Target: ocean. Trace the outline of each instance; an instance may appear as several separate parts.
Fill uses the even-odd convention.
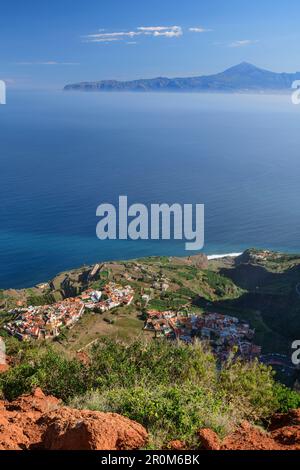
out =
[[[96,236],[96,207],[103,202],[117,203],[119,195],[127,195],[130,203],[205,203],[205,245],[203,251],[210,255],[241,252],[249,246],[300,253],[300,106],[293,105],[290,96],[205,94],[38,92],[8,91],[7,104],[0,108],[0,289],[27,287],[49,279],[60,271],[104,260],[126,259],[154,255],[187,255],[184,241],[99,241]]]

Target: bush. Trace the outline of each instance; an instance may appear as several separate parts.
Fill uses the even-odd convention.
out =
[[[47,305],[55,303],[55,299],[53,295],[51,293],[47,293],[43,295],[36,295],[32,294],[28,297],[27,301],[27,305],[38,306],[43,305]]]
[[[136,341],[129,345],[111,341],[106,341],[95,346],[91,354],[91,374],[93,378],[95,388],[130,387],[145,384],[151,385],[172,384],[182,384],[188,381],[199,383],[213,384],[216,379],[216,367],[215,360],[211,352],[204,350],[201,343],[197,343],[193,346],[187,346],[182,343],[162,341]]]
[[[8,400],[12,400],[22,394],[29,393],[36,387],[41,387],[46,394],[51,394],[66,401],[67,400],[77,394],[84,393],[89,385],[88,378],[88,372],[82,364],[76,360],[69,360],[50,349],[34,356],[26,356],[23,361],[0,376],[0,389],[2,393]]]
[[[227,363],[222,370],[219,377],[219,387],[224,392],[226,399],[242,411],[244,418],[254,421],[257,421],[268,416],[277,410],[278,404],[277,400],[274,394],[274,373],[271,368],[257,361],[251,362],[236,361]]]
[[[300,408],[300,395],[298,392],[294,391],[283,385],[278,383],[277,382],[274,386],[274,393],[278,406],[278,411],[281,412],[285,413],[289,411],[291,409],[295,409]]]
[[[184,439],[192,446],[198,429],[207,426],[222,434],[230,430],[230,413],[221,398],[194,385],[190,384],[183,387],[176,385],[166,385],[153,388],[145,387],[131,387],[123,389],[116,388],[102,393],[98,391],[90,392],[84,397],[78,397],[71,402],[72,406],[82,409],[86,408],[94,410],[116,412],[128,417],[140,423],[148,429],[150,436],[149,447],[158,448],[174,439]]]

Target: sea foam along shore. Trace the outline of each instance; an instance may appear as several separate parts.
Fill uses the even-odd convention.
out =
[[[207,256],[208,260],[220,259],[228,257],[232,257],[234,258],[239,256],[243,254],[241,253],[229,253],[227,254],[209,255]]]

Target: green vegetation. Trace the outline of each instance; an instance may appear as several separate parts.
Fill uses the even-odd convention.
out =
[[[187,302],[186,298],[178,297],[175,295],[172,296],[163,296],[160,298],[156,298],[150,301],[148,305],[148,308],[160,311],[173,310],[180,310]]]
[[[50,292],[43,295],[36,295],[32,293],[30,293],[30,294],[27,301],[27,305],[37,306],[44,305],[49,305],[55,303],[56,300],[52,294]]]
[[[127,345],[120,342],[105,340],[94,345],[90,352],[90,366],[84,365],[76,359],[68,357],[44,345],[29,348],[25,347],[19,355],[15,366],[0,376],[0,391],[6,399],[13,399],[21,394],[30,392],[33,387],[39,386],[48,394],[53,394],[74,407],[120,413],[143,424],[150,433],[149,447],[156,448],[163,446],[172,439],[185,439],[192,447],[198,429],[205,426],[212,428],[222,436],[226,434],[243,419],[247,419],[254,423],[259,423],[277,410],[285,410],[289,408],[299,406],[299,395],[275,383],[270,369],[259,363],[228,362],[219,372],[214,356],[199,343],[189,346],[181,343],[162,341],[135,341]]]
[[[31,349],[20,362],[19,364],[0,377],[0,387],[5,397],[11,400],[24,393],[28,393],[35,387],[39,386],[48,393],[56,396],[65,400],[74,395],[85,391],[85,385],[87,376],[87,372],[81,363],[73,359],[68,359],[51,350],[42,351]]]
[[[260,250],[249,250],[236,260],[215,260],[199,268],[192,258],[150,258],[132,261],[104,263],[96,278],[89,279],[90,266],[60,274],[43,289],[36,287],[31,289],[0,291],[0,328],[14,317],[8,311],[17,305],[43,305],[75,295],[88,288],[102,289],[109,279],[123,285],[130,284],[135,290],[135,298],[130,306],[114,309],[104,315],[97,312],[87,312],[71,330],[65,329],[53,344],[44,342],[20,343],[2,330],[0,335],[5,336],[7,354],[13,358],[14,367],[0,376],[0,392],[6,399],[13,399],[21,394],[31,392],[33,387],[40,386],[46,393],[54,395],[73,406],[120,413],[143,424],[150,433],[149,447],[158,448],[173,439],[186,440],[192,448],[197,429],[204,426],[212,428],[222,436],[232,429],[243,419],[259,424],[264,421],[275,411],[285,412],[292,408],[300,407],[300,395],[275,381],[271,369],[259,363],[228,362],[220,371],[210,351],[199,343],[189,346],[175,342],[147,340],[153,335],[142,330],[145,306],[140,297],[146,293],[151,297],[146,309],[171,310],[201,313],[211,311],[235,316],[250,323],[256,331],[254,342],[263,346],[263,353],[274,352],[287,353],[292,341],[300,331],[300,256],[271,253],[266,256]],[[90,353],[90,366],[84,365],[74,357],[74,352],[88,346]],[[165,282],[168,286],[167,291],[159,287]]]
[[[210,300],[216,300],[220,298],[222,299],[233,298],[240,296],[242,292],[230,279],[215,272],[210,270],[204,270],[203,273],[203,281],[209,286],[213,293],[207,296],[204,291],[204,296]]]
[[[279,405],[279,410],[284,413],[289,411],[291,409],[295,409],[300,408],[300,395],[298,392],[294,391],[283,385],[278,383],[276,383],[274,387],[274,392],[275,398],[277,402]]]

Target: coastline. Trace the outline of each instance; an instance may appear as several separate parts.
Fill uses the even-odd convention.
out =
[[[84,267],[91,267],[98,264],[114,262],[123,261],[129,261],[127,262],[133,261],[136,259],[143,259],[143,257],[137,258],[131,258],[120,260],[116,259],[95,261],[91,263],[83,264],[73,267],[67,268],[63,270],[59,271],[51,277],[47,278],[41,278],[37,283],[33,283],[28,286],[20,286],[22,287],[17,286],[3,287],[0,286],[0,290],[4,291],[11,290],[24,290],[32,288],[42,284],[47,284],[53,279],[59,276],[64,273],[69,272],[80,269]],[[242,252],[234,252],[219,254],[215,254],[209,255],[203,252],[200,252],[193,255],[201,254],[207,257],[208,261],[219,260],[227,258],[236,258],[244,253]],[[185,258],[187,256],[178,256],[181,258]],[[159,255],[154,255],[154,257],[159,257]],[[174,257],[178,257],[175,254]],[[149,256],[145,256],[146,259]]]

